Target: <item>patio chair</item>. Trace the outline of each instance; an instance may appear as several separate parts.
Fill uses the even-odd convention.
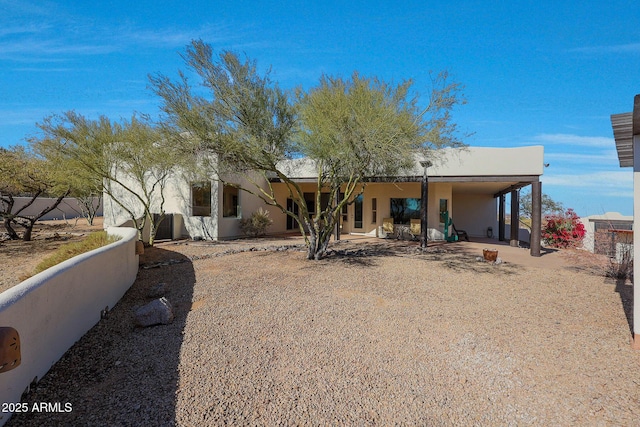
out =
[[[394,222],[393,218],[383,218],[383,223],[382,230],[384,234],[384,236],[388,238],[389,237],[394,234]]]
[[[451,223],[451,225],[453,229],[455,234],[458,238],[458,240],[464,239],[464,240],[468,242],[469,240],[469,238],[467,232],[463,230],[457,230],[452,220]]]
[[[421,220],[419,219],[410,219],[410,223],[409,232],[411,236],[412,240],[417,240],[421,233]]]

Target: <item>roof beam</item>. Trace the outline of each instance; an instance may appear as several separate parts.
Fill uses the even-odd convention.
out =
[[[510,186],[494,194],[493,197],[496,198],[500,197],[507,194],[511,192],[511,191],[518,190],[529,185],[533,182],[537,182],[539,180],[534,180],[536,181],[526,182],[520,182],[516,184]]]
[[[430,183],[474,183],[497,182],[521,182],[525,186],[533,182],[539,181],[538,175],[516,175],[494,176],[437,176],[429,175],[428,178]],[[371,183],[390,183],[413,182],[421,182],[423,176],[399,176],[397,177],[372,177],[364,178],[362,182]],[[291,180],[300,183],[311,182],[317,182],[317,178],[313,177],[298,177]],[[280,178],[270,178],[270,182],[280,182]]]

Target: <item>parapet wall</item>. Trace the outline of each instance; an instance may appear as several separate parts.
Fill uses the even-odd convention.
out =
[[[33,381],[42,378],[56,361],[78,340],[101,319],[101,312],[106,308],[111,309],[121,298],[134,282],[138,271],[138,256],[135,249],[137,237],[135,228],[107,228],[109,234],[121,236],[121,240],[75,257],[42,272],[24,281],[18,285],[0,294],[0,327],[14,327],[19,332],[21,348],[21,364],[14,369],[0,374],[0,404],[20,402],[21,396]],[[7,422],[11,414],[0,412],[0,426]]]

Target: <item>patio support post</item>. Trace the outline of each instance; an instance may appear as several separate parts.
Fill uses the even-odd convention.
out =
[[[532,183],[531,195],[532,199],[531,225],[530,248],[530,255],[536,257],[541,257],[541,193],[542,195],[541,186],[541,182],[537,181]]]
[[[632,124],[633,140],[633,170],[634,192],[634,231],[633,236],[634,258],[637,260],[640,254],[640,231],[637,227],[638,221],[640,217],[640,94],[634,97],[634,104]],[[640,282],[636,279],[633,283],[633,294],[636,298],[633,298],[633,334],[631,342],[633,349],[640,350],[640,297]],[[635,262],[633,268],[634,278],[640,277],[640,262]]]
[[[427,246],[427,238],[428,216],[428,179],[427,168],[432,165],[430,161],[421,161],[420,163],[424,170],[423,173],[423,178],[421,182],[421,218],[420,225],[421,223],[420,236],[420,247],[425,250]]]
[[[519,201],[518,190],[511,190],[511,209],[510,242],[510,246],[517,247],[519,246]]]
[[[499,214],[498,237],[499,241],[505,241],[505,195],[501,194],[499,197]]]

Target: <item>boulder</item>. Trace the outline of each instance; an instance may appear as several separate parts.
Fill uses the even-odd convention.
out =
[[[174,315],[172,307],[170,303],[166,298],[162,297],[151,302],[139,308],[135,312],[135,322],[137,326],[146,327],[161,324],[168,324],[172,322],[174,318]]]

